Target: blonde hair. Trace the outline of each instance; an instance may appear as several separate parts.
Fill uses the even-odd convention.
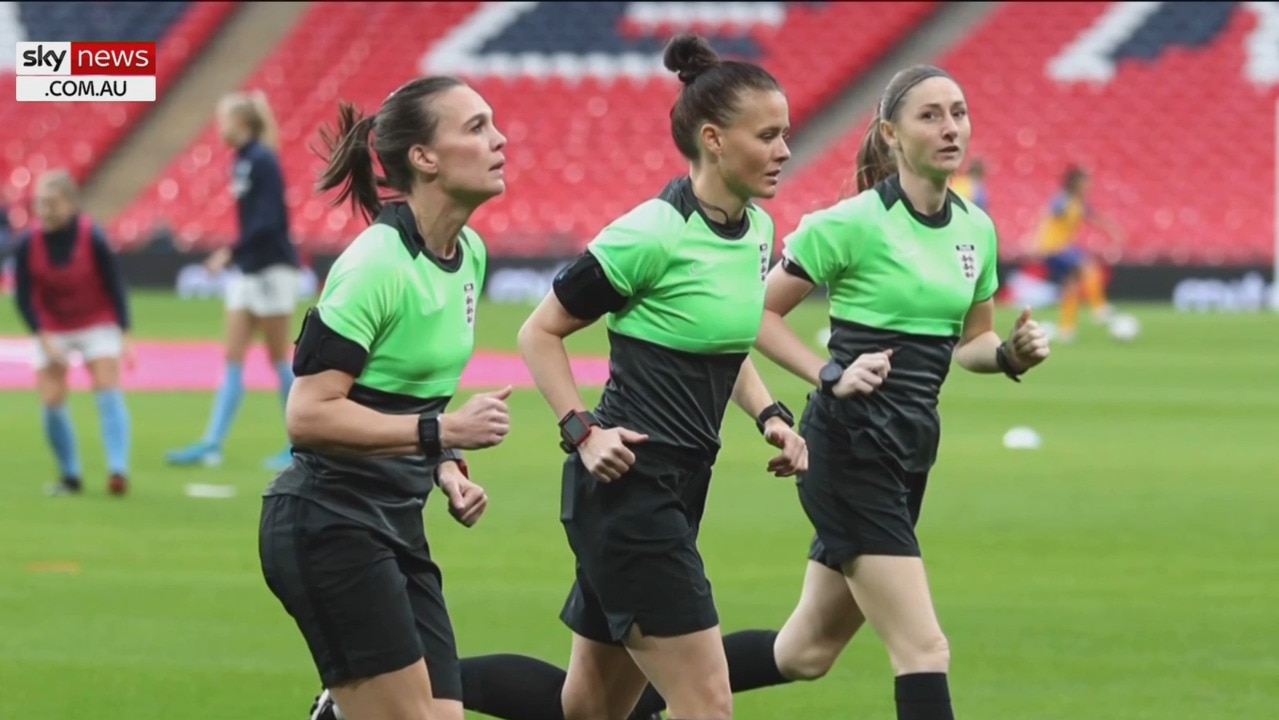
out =
[[[80,199],[79,194],[79,186],[68,169],[56,168],[47,171],[40,175],[37,183],[37,187],[48,187],[57,191],[67,199],[74,206],[78,207]]]
[[[222,103],[224,111],[237,113],[243,118],[253,138],[264,145],[273,149],[278,149],[278,125],[266,94],[261,89],[245,92],[236,92],[224,96]]]

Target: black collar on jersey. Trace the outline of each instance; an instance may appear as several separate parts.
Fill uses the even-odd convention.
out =
[[[891,209],[896,202],[902,202],[912,217],[919,222],[927,227],[938,229],[945,227],[949,224],[952,214],[952,204],[964,212],[968,210],[963,200],[954,192],[948,188],[946,199],[941,210],[934,214],[928,215],[919,212],[910,202],[901,185],[899,175],[895,174],[875,186],[875,190],[879,195],[886,209]]]
[[[710,218],[694,193],[690,176],[685,175],[675,179],[668,183],[659,196],[660,199],[666,201],[678,210],[686,221],[695,213],[700,215],[709,228],[718,236],[725,239],[734,240],[743,238],[749,229],[749,210],[752,204],[748,202],[741,221],[735,224],[726,224],[717,222]]]
[[[429,258],[433,263],[446,272],[456,272],[462,266],[465,241],[465,230],[460,233],[457,251],[451,259],[442,259],[425,246],[425,241],[417,227],[416,219],[407,203],[402,201],[388,203],[383,207],[374,223],[381,224],[394,228],[398,233],[411,258],[416,259],[420,253]]]

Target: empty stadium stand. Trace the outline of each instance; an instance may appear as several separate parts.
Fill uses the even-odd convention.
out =
[[[334,209],[310,191],[320,164],[308,148],[321,124],[334,119],[338,98],[349,98],[372,112],[393,87],[420,73],[449,72],[465,76],[489,99],[508,138],[508,195],[488,206],[474,219],[497,253],[527,254],[573,250],[614,216],[656,192],[666,180],[686,167],[669,138],[668,112],[679,85],[660,65],[660,49],[672,30],[688,27],[707,33],[723,54],[757,59],[772,69],[789,91],[793,124],[800,125],[936,8],[937,2],[779,3],[526,2],[522,3],[318,3],[245,85],[268,91],[282,123],[283,157],[296,238],[319,251],[340,249],[363,225],[347,208]],[[222,244],[234,237],[234,212],[228,191],[229,151],[222,146],[212,124],[117,220],[113,232],[126,243],[140,241],[156,223],[167,220],[188,243]]]
[[[1279,79],[1279,3],[1156,2],[1152,3],[1006,3],[939,61],[962,82],[970,103],[974,133],[970,155],[986,158],[993,217],[1001,229],[1005,253],[1014,255],[1047,206],[1068,163],[1080,163],[1094,171],[1092,201],[1124,225],[1129,243],[1110,261],[1221,264],[1260,262],[1271,258],[1274,239],[1276,84]],[[865,117],[820,160],[790,179],[773,209],[781,228],[793,228],[802,213],[836,197],[852,172],[854,156],[870,116]]]
[[[71,41],[157,41],[157,93],[163,93],[235,9],[237,2],[36,2],[4,3],[17,10],[16,15],[0,18],[0,35],[20,40]],[[18,198],[26,196],[34,176],[49,167],[65,167],[83,181],[114,146],[152,106],[147,103],[14,103],[15,77],[11,66],[0,73],[0,94],[7,99],[0,104],[0,126],[6,127],[0,164],[11,193]],[[16,225],[26,222],[26,208],[18,202],[12,211]]]

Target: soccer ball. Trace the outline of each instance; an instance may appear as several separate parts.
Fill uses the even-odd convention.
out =
[[[1110,321],[1108,327],[1109,333],[1113,339],[1122,342],[1130,342],[1136,339],[1140,332],[1140,324],[1136,317],[1126,314],[1117,314]]]

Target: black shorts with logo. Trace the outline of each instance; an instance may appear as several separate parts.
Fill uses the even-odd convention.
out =
[[[259,543],[260,557],[266,584],[295,621],[308,646],[325,688],[398,670],[425,658],[435,698],[461,700],[460,666],[453,629],[443,596],[441,571],[431,558],[425,536],[411,548],[297,495],[274,495],[263,498]]]
[[[832,403],[841,402],[813,392],[801,418],[801,432],[807,443],[809,458],[809,469],[797,482],[799,500],[816,533],[808,557],[836,570],[861,555],[921,556],[915,529],[920,515],[929,473],[906,471],[894,457],[869,443],[854,438],[854,431],[832,413]]]
[[[561,613],[561,620],[577,634],[600,643],[620,644],[635,625],[645,636],[674,637],[712,628],[719,622],[711,588],[696,541],[705,506],[714,458],[650,444],[633,447],[637,460],[628,473],[608,484],[591,477],[576,452],[568,457],[563,466],[561,519],[576,560],[576,579]]]

